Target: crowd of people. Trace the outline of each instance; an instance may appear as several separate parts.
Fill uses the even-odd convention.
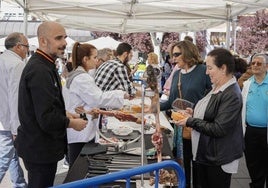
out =
[[[120,43],[115,51],[108,49],[98,49],[93,45],[76,42],[73,47],[71,57],[66,63],[61,76],[57,69],[56,60],[64,57],[67,35],[63,26],[57,22],[47,21],[39,25],[37,32],[39,47],[25,64],[25,60],[29,51],[28,39],[21,33],[12,33],[7,36],[5,43],[6,51],[0,55],[0,93],[2,97],[1,103],[0,120],[0,183],[9,169],[12,185],[16,187],[40,188],[53,186],[57,168],[57,163],[66,156],[71,168],[85,144],[96,141],[101,115],[97,117],[92,114],[87,114],[83,117],[76,113],[76,108],[81,106],[84,111],[89,111],[95,108],[110,109],[119,109],[123,107],[124,99],[132,100],[139,95],[134,83],[133,77],[138,67],[131,68],[129,63],[133,55],[132,45],[124,42]],[[237,173],[240,159],[244,154],[251,181],[250,188],[263,188],[268,185],[268,73],[268,56],[264,53],[254,54],[248,63],[243,59],[232,54],[229,50],[222,48],[214,49],[208,53],[206,59],[202,59],[198,50],[192,38],[187,36],[184,40],[172,43],[170,47],[170,53],[164,57],[164,63],[160,64],[158,55],[152,52],[147,55],[147,64],[152,66],[157,74],[157,78],[160,100],[160,110],[166,113],[168,118],[172,109],[172,103],[178,98],[187,101],[192,104],[191,108],[184,109],[184,118],[173,122],[174,131],[173,152],[175,160],[184,168],[186,177],[186,188],[230,188],[232,174]],[[18,158],[21,157],[28,174],[28,180],[26,181]],[[144,80],[146,73],[140,79]]]

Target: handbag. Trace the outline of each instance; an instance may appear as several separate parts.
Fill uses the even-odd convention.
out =
[[[189,139],[187,140],[191,139],[191,134],[192,128],[184,126],[182,129],[182,137],[185,139]],[[179,98],[182,99],[181,84],[181,71],[179,74],[178,88],[179,94]]]

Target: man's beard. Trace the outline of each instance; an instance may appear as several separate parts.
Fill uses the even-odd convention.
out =
[[[129,60],[128,61],[128,57],[126,57],[123,62],[123,64],[127,64]]]
[[[61,54],[59,53],[56,54],[57,57],[63,59],[64,58],[66,46],[64,46],[58,49],[63,51]]]

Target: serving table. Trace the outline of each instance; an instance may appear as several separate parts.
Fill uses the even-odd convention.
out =
[[[92,156],[80,155],[76,160],[71,168],[68,173],[63,183],[66,183],[87,178],[88,171],[89,169],[89,159]],[[170,147],[169,147],[167,135],[163,134],[163,142],[165,145],[166,143],[168,147],[163,147],[162,152],[164,157],[165,156],[170,156],[170,158],[173,158],[172,152]],[[145,151],[147,151],[155,146],[151,143],[151,135],[149,134],[145,135],[144,134],[145,146]],[[133,160],[137,159],[138,156],[136,155],[127,155],[127,156],[129,160],[133,159]],[[156,159],[146,159],[146,163],[148,164],[155,163],[156,161]],[[120,153],[116,156],[121,157],[121,156],[125,158],[126,154],[120,154]],[[90,143],[84,146],[87,147],[91,144],[93,144],[94,143]],[[101,155],[106,156],[108,155],[104,153]],[[101,154],[95,154],[98,156]],[[117,166],[120,167],[120,165]],[[144,177],[147,178],[147,176]]]
[[[146,123],[140,124],[135,122],[125,121],[120,121],[116,118],[111,116],[106,116],[108,132],[98,133],[108,138],[115,136],[122,141],[129,143],[123,150],[111,151],[110,149],[106,150],[105,146],[109,149],[109,145],[103,145],[103,143],[99,142],[100,137],[96,136],[96,141],[99,143],[89,143],[85,145],[80,154],[69,171],[63,183],[65,183],[92,177],[107,173],[119,171],[144,165],[157,162],[157,158],[154,158],[155,154],[150,152],[156,147],[152,143],[151,137],[155,130],[154,124],[155,122],[154,115],[148,112],[143,114],[143,119],[139,113],[133,115],[147,121]],[[163,113],[164,112],[160,112],[159,117],[163,135],[163,142],[162,153],[163,159],[173,159],[172,149],[171,151],[174,134],[173,128]],[[142,102],[142,98],[136,98],[132,100],[124,100],[124,110],[130,110],[133,105],[141,106],[142,104],[150,106],[151,102],[149,97],[145,97]],[[117,131],[122,127],[128,127],[133,130],[125,139],[123,135],[116,135]],[[149,174],[141,177],[135,177],[134,180],[149,179]],[[134,149],[135,152],[125,152]],[[135,142],[130,142],[131,139]],[[142,150],[141,146],[144,147]]]

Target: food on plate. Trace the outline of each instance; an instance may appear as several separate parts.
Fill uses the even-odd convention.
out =
[[[133,129],[127,126],[121,126],[115,129],[112,129],[112,131],[115,135],[122,136],[126,136],[133,132]]]
[[[140,105],[131,105],[131,111],[135,113],[142,113],[142,106]],[[144,112],[147,113],[150,111],[150,106],[145,104],[144,105]]]
[[[102,138],[101,138],[98,140],[99,144],[104,145],[109,144],[116,143],[120,141],[115,137],[110,137],[112,138],[107,138],[113,142],[107,141],[109,140],[106,140]]]
[[[139,124],[141,123],[141,119],[136,117],[136,116],[133,115],[119,110],[115,110],[107,111],[99,109],[93,109],[91,112],[99,114],[107,115],[108,116],[112,116],[116,118],[121,121],[128,121],[135,122]]]
[[[186,118],[186,117],[182,112],[178,111],[177,112],[173,111],[172,110],[171,118],[176,121],[178,121]]]
[[[131,108],[132,111],[136,113],[141,113],[142,111],[142,107],[139,105],[132,105]]]

